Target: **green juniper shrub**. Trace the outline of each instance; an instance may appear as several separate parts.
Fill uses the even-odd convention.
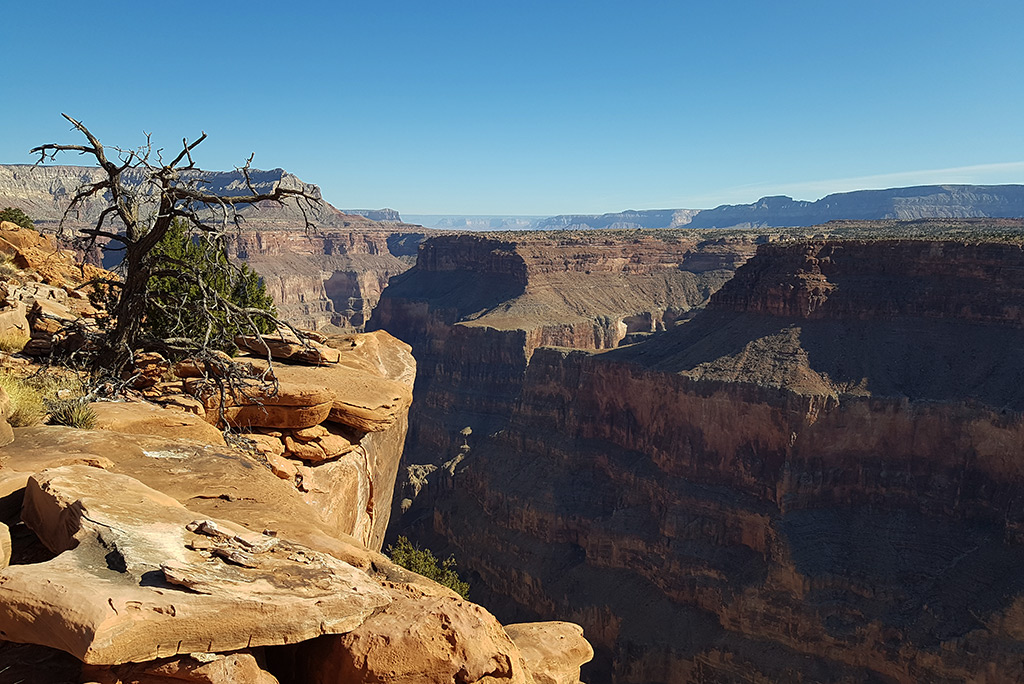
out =
[[[20,209],[12,207],[8,207],[0,210],[0,221],[5,221],[13,223],[23,228],[35,230],[33,221]]]
[[[209,291],[240,307],[261,309],[276,317],[273,301],[259,275],[245,264],[237,265],[230,263],[222,246],[202,236],[194,236],[184,221],[175,221],[150,254],[155,275],[149,278],[144,330],[158,339],[187,338],[229,352],[235,350],[233,340],[236,334],[252,334],[253,330],[223,309]],[[261,333],[273,332],[274,326],[267,317],[255,316],[253,322]]]
[[[454,558],[450,557],[443,561],[439,561],[429,549],[420,549],[416,547],[404,536],[400,536],[394,545],[388,547],[387,552],[393,562],[411,571],[424,576],[454,590],[464,598],[468,598],[469,584],[461,580],[455,570],[456,562]]]

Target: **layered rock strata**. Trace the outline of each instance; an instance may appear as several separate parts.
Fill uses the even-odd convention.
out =
[[[666,330],[692,315],[755,250],[757,244],[775,237],[756,233],[722,235],[691,232],[646,233],[628,232],[462,235],[432,238],[423,244],[416,267],[391,280],[368,327],[387,330],[412,345],[418,364],[414,403],[411,410],[404,485],[398,499],[408,508],[431,479],[437,479],[475,440],[504,427],[519,397],[530,357],[543,344],[592,349],[612,348],[625,340]],[[430,515],[429,500],[408,516]]]
[[[362,329],[390,278],[403,272],[411,266],[419,243],[426,234],[426,229],[402,224],[381,225],[354,215],[340,228],[329,228],[313,231],[290,229],[243,231],[230,235],[227,242],[230,255],[247,263],[261,275],[282,317],[302,327],[316,329],[332,326]]]
[[[600,215],[570,215],[556,216],[536,222],[535,227],[540,229],[563,228],[583,229],[604,228],[726,228],[812,226],[836,220],[879,220],[892,219],[905,221],[923,219],[983,217],[992,218],[1014,218],[1024,215],[1024,185],[933,185],[848,192],[828,195],[816,201],[795,200],[787,196],[767,196],[749,204],[724,205],[711,209],[682,209],[629,211]]]
[[[454,552],[473,573],[474,593],[506,620],[561,616],[582,624],[597,653],[587,679],[593,682],[1005,682],[1024,677],[1019,654],[1024,647],[1024,584],[1018,569],[1024,558],[1024,465],[1024,383],[1024,250],[1019,244],[913,240],[852,240],[763,245],[692,321],[633,346],[602,352],[536,349],[510,422],[503,431],[475,441],[434,499],[434,513],[423,521],[421,541]]]

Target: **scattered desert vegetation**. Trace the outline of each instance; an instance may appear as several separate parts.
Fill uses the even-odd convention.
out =
[[[81,403],[85,393],[85,385],[77,373],[57,368],[47,368],[26,377],[9,371],[0,371],[0,385],[9,396],[11,404],[8,420],[13,427],[26,427],[40,424],[45,421],[48,415],[52,416],[53,408],[60,407],[65,403],[73,401]]]
[[[399,536],[395,545],[388,547],[387,552],[393,562],[407,569],[424,576],[452,589],[465,598],[467,597],[470,587],[467,582],[462,581],[455,570],[456,562],[454,558],[450,557],[443,561],[439,561],[429,549],[420,549],[412,544],[405,536]]]
[[[97,413],[84,397],[72,399],[61,399],[52,403],[51,407],[49,423],[55,425],[60,425],[82,429],[94,429],[97,421]]]

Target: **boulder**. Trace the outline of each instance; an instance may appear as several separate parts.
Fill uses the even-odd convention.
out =
[[[139,435],[152,435],[194,441],[217,446],[225,446],[223,434],[204,419],[182,409],[171,407],[164,408],[147,402],[95,402],[91,404],[97,415],[96,429]]]
[[[89,664],[140,662],[198,652],[229,652],[249,647],[300,642],[320,635],[348,633],[392,601],[388,593],[367,574],[342,561],[289,540],[255,533],[229,521],[200,518],[170,497],[126,476],[79,465],[44,470],[28,479],[23,506],[23,520],[57,557],[42,563],[12,566],[0,571],[0,630],[8,640],[60,648]]]
[[[252,440],[255,446],[255,451],[265,457],[276,456],[282,456],[285,450],[285,446],[282,440],[279,438],[264,434],[258,433],[244,433],[239,436]]]
[[[299,429],[291,431],[290,436],[297,440],[304,442],[309,442],[329,434],[325,426],[318,425],[310,428]]]
[[[82,670],[82,681],[88,684],[173,684],[177,683],[208,684],[279,684],[274,676],[262,669],[253,654],[243,651],[230,654],[216,654],[200,653],[136,664],[126,664],[109,667],[97,666],[85,666]]]
[[[8,351],[20,351],[30,339],[31,329],[26,314],[26,308],[23,303],[19,302],[9,308],[0,312],[0,338],[3,348]]]
[[[9,396],[4,389],[0,386],[0,448],[14,441],[14,436],[13,430],[8,420],[11,410],[11,401]]]
[[[158,384],[169,369],[171,364],[160,354],[155,352],[135,353],[133,375],[133,386],[137,389],[152,387]]]
[[[52,237],[43,235],[36,231],[18,226],[9,222],[2,222],[0,226],[0,252],[10,257],[13,264],[22,270],[34,270],[47,282],[55,285],[78,284],[82,282],[82,271],[75,264],[73,253],[60,250]]]
[[[252,363],[275,377],[282,383],[312,384],[330,391],[331,403],[327,419],[353,427],[363,432],[383,431],[395,424],[407,411],[412,399],[411,385],[407,385],[361,368],[353,368],[342,363],[326,366],[302,366],[277,363],[269,369],[265,361],[251,358]]]
[[[328,434],[318,439],[318,443],[324,451],[328,459],[336,458],[353,450],[358,446],[358,441],[352,442],[348,436],[341,434],[337,428],[330,427]]]
[[[317,463],[326,460],[326,455],[324,451],[317,442],[301,442],[296,440],[289,436],[284,437],[285,454],[289,458]]]
[[[506,625],[504,629],[519,649],[534,679],[535,684],[580,684],[580,667],[591,660],[594,655],[592,647],[583,636],[583,628],[577,624],[565,622],[540,622]]]
[[[286,360],[293,363],[305,363],[315,365],[333,364],[339,361],[341,353],[336,349],[324,345],[312,339],[300,340],[293,334],[289,332],[283,332],[276,334],[257,337],[253,336],[236,336],[234,342],[241,349],[251,352],[255,355],[265,357],[268,351],[273,359]]]
[[[273,473],[278,477],[284,480],[294,481],[298,473],[297,464],[293,461],[281,455],[275,454],[269,454],[265,456]]]
[[[212,383],[195,379],[186,381],[188,391],[205,403],[207,421],[217,425],[223,417],[231,426],[243,429],[257,427],[285,429],[308,428],[323,422],[328,416],[333,404],[333,394],[325,387],[313,384],[282,381],[275,384],[253,382],[234,390],[225,392],[225,404],[222,417],[220,394]]]
[[[356,682],[373,682],[381,684],[425,684],[439,682],[466,684],[527,684],[530,680],[522,656],[495,618],[479,606],[452,596],[396,601],[352,631],[343,635],[318,638],[295,646],[296,681],[324,684],[348,684]]]

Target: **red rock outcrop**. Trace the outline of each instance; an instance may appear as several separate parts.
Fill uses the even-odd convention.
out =
[[[439,674],[432,681],[494,684],[532,681],[520,652],[491,615],[444,588],[400,568],[341,532],[292,488],[240,452],[169,438],[47,426],[19,430],[16,442],[0,451],[0,485],[3,520],[15,524],[20,499],[24,524],[17,524],[11,566],[0,570],[0,669],[38,684],[183,681],[266,684],[332,680],[304,678],[303,672],[332,677],[352,663],[345,682],[420,682],[424,672]],[[79,660],[60,656],[58,648],[94,664],[84,668]],[[16,646],[10,640],[51,646]],[[305,636],[320,634],[325,637],[301,642]],[[25,657],[38,665],[26,670]]]
[[[511,419],[501,432],[476,438],[450,476],[432,485],[433,514],[422,520],[420,542],[455,554],[474,577],[474,595],[505,620],[559,617],[582,624],[597,653],[584,678],[592,682],[896,682],[945,681],[997,683],[1024,677],[1024,585],[1018,569],[1024,558],[1024,383],[1024,251],[1019,244],[878,240],[766,244],[692,321],[636,345],[602,352],[537,349],[531,357]]]

